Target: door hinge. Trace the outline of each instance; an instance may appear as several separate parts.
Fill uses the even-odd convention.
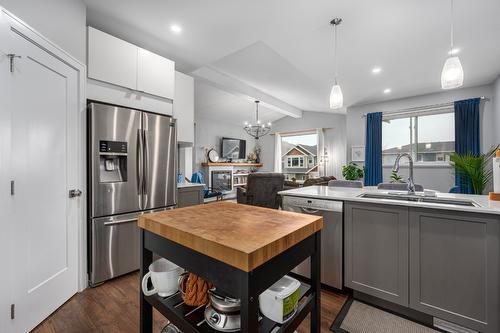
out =
[[[15,304],[11,304],[10,310],[10,314],[11,320],[15,319]]]
[[[15,181],[13,180],[11,180],[10,185],[10,193],[12,197],[15,193]]]
[[[11,53],[10,53],[6,55],[9,59],[10,63],[10,72],[13,73],[14,71],[14,59],[17,58],[21,58],[21,56]]]
[[[71,198],[78,197],[82,195],[82,191],[78,189],[74,189],[69,191],[69,198]]]

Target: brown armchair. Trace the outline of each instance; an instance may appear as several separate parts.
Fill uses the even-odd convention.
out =
[[[270,208],[278,209],[281,203],[281,199],[278,192],[283,190],[284,184],[284,175],[281,173],[253,173],[248,175],[247,184],[244,188],[240,187],[237,188],[237,203],[246,204]]]

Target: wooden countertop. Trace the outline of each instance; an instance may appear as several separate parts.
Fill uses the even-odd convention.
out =
[[[323,217],[296,213],[228,202],[213,203],[141,215],[138,222],[139,227],[247,272],[251,271],[257,267],[323,228]]]

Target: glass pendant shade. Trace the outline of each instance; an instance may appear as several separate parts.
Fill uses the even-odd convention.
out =
[[[330,109],[338,109],[343,107],[343,94],[340,86],[337,81],[338,73],[337,50],[337,27],[341,24],[342,20],[341,18],[335,18],[329,22],[333,26],[334,38],[334,66],[335,70],[334,75],[334,84],[332,87],[330,95],[329,102]]]
[[[343,96],[342,91],[340,85],[336,84],[332,87],[330,95],[330,108],[333,109],[337,109],[342,107],[343,105]]]
[[[460,61],[457,56],[453,56],[446,59],[442,72],[441,77],[441,83],[442,89],[451,89],[460,87],[463,85],[464,75],[463,69]]]

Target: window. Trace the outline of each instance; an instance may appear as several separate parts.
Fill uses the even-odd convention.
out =
[[[287,167],[291,168],[298,167],[304,167],[304,156],[294,157],[292,157],[288,156],[287,158],[288,160]]]
[[[319,176],[318,168],[316,164],[317,158],[317,133],[307,133],[290,135],[282,134],[281,143],[281,150],[282,156],[277,158],[281,158],[282,166],[282,170],[287,180],[292,180],[294,179],[300,182],[309,178],[314,178]]]
[[[398,154],[408,152],[416,162],[429,163],[445,163],[450,161],[450,157],[454,150],[454,114],[451,108],[448,112],[435,114],[420,114],[404,118],[390,119],[384,119],[382,125],[382,148],[383,164],[393,164]]]

